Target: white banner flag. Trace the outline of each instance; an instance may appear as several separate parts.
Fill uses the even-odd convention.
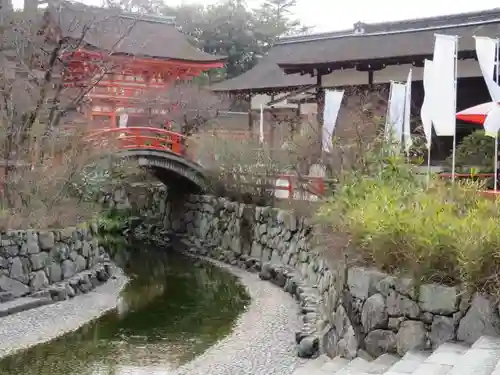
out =
[[[498,133],[500,129],[500,106],[497,102],[496,104],[492,110],[487,114],[486,119],[483,125],[485,133],[485,135],[495,138],[499,137],[498,136]]]
[[[344,90],[325,90],[325,104],[323,116],[323,132],[322,136],[323,150],[329,152],[327,151],[331,151],[332,145],[332,139],[338,115],[341,105],[344,93]]]
[[[385,129],[386,139],[390,139],[391,136],[393,142],[401,143],[403,134],[403,129],[406,94],[406,84],[391,81],[389,98],[388,111],[387,110]]]
[[[494,81],[494,76],[498,46],[498,40],[485,37],[475,37],[476,52],[481,71],[491,97],[493,101],[500,102],[500,86]]]
[[[404,127],[403,131],[404,135],[404,142],[405,152],[408,153],[413,143],[411,137],[411,95],[412,73],[412,69],[410,69],[405,87],[405,101],[404,122]]]
[[[431,86],[434,91],[433,97],[439,103],[433,103],[432,110],[432,117],[435,130],[438,136],[454,136],[456,131],[456,80],[457,36],[444,35],[436,34],[433,62],[434,72]]]
[[[432,88],[433,79],[432,75],[434,74],[433,69],[433,61],[425,59],[424,63],[423,82],[424,94],[424,98],[423,103],[421,109],[421,117],[423,128],[426,138],[427,148],[430,148],[431,144],[432,136],[432,106],[435,101],[432,97],[432,95],[434,92]]]

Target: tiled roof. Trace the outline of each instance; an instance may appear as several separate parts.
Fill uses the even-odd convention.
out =
[[[86,44],[100,49],[113,51],[114,53],[165,59],[183,60],[190,62],[214,62],[223,60],[224,58],[211,55],[199,50],[190,44],[185,36],[176,29],[173,18],[153,16],[148,16],[123,12],[115,9],[108,9],[88,6],[76,3],[64,2],[47,10],[49,17],[61,28],[62,36],[76,40],[82,39]]]
[[[311,85],[316,83],[316,79],[308,75],[287,75],[278,67],[277,62],[282,56],[286,54],[289,47],[285,45],[277,45],[272,48],[266,56],[251,69],[240,75],[231,79],[215,84],[211,87],[215,91],[220,91],[239,92],[252,91],[256,92],[277,89],[292,89],[303,86]]]
[[[433,53],[435,34],[459,35],[459,49],[461,53],[475,51],[473,35],[479,36],[500,37],[500,8],[493,10],[447,16],[374,24],[368,24],[358,23],[356,29],[330,33],[326,33],[281,39],[279,44],[287,47],[279,58],[278,65],[290,72],[294,72],[294,67],[300,67],[324,64],[340,67],[347,62],[361,62],[408,57],[431,57]]]

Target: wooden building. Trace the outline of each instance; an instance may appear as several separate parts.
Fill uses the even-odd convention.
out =
[[[457,110],[490,100],[476,58],[474,36],[500,37],[500,8],[486,11],[390,22],[368,24],[357,22],[352,29],[333,32],[283,38],[275,45],[266,58],[251,70],[231,80],[219,84],[215,89],[238,93],[248,93],[256,97],[262,93],[274,96],[313,85],[316,92],[316,104],[313,111],[318,113],[320,123],[324,97],[323,93],[325,88],[346,88],[348,93],[340,113],[336,129],[336,136],[348,136],[352,131],[352,121],[348,108],[363,105],[363,101],[352,94],[362,89],[372,92],[370,107],[379,115],[385,115],[389,81],[406,81],[409,70],[413,68],[412,100],[413,128],[418,127],[420,109],[423,99],[423,63],[425,59],[432,59],[435,37],[435,33],[459,36],[458,89]],[[434,157],[441,160],[448,155],[452,142],[451,137],[435,138]],[[456,132],[459,138],[478,128],[468,124],[458,123]],[[281,70],[276,69],[276,64]]]
[[[199,50],[190,44],[185,36],[176,30],[174,18],[127,13],[114,9],[86,6],[78,3],[60,2],[51,2],[45,13],[45,30],[50,30],[50,35],[53,40],[63,40],[70,51],[66,56],[70,74],[63,75],[66,85],[81,88],[83,84],[89,86],[86,114],[89,119],[103,127],[118,127],[120,114],[127,114],[129,126],[147,125],[147,119],[151,114],[144,99],[150,92],[165,90],[176,81],[189,80],[212,68],[223,67],[224,58],[210,55]],[[156,106],[154,115],[167,115],[169,107],[172,103],[165,102],[163,106]],[[98,75],[105,63],[108,69],[95,85],[89,85],[92,75]]]
[[[285,74],[277,64],[287,47],[277,45],[271,49],[267,55],[252,69],[236,77],[213,85],[211,90],[221,93],[225,93],[245,99],[249,105],[249,111],[244,122],[239,120],[238,132],[245,132],[249,130],[256,136],[259,129],[259,115],[261,104],[264,108],[265,126],[265,138],[269,140],[274,137],[277,144],[283,140],[286,130],[282,131],[281,126],[287,118],[301,116],[305,117],[316,116],[316,102],[311,103],[300,97],[303,90],[314,90],[316,79],[310,76],[297,74],[293,75]],[[231,131],[236,134],[235,128]]]
[[[279,44],[288,50],[279,59],[278,64],[286,74],[315,76],[318,90],[318,106],[323,107],[323,97],[322,92],[325,88],[346,87],[387,88],[390,80],[405,82],[411,67],[413,71],[412,80],[412,102],[413,128],[419,123],[419,114],[423,99],[423,64],[425,59],[432,59],[435,38],[435,34],[459,35],[457,110],[462,109],[491,100],[480,71],[475,51],[474,36],[500,37],[500,8],[492,10],[428,18],[371,24],[358,23],[350,30],[283,39]],[[452,145],[452,137],[438,137],[434,143],[435,158],[442,159],[448,155]],[[459,139],[477,128],[469,124],[457,123],[457,135]],[[349,133],[349,121],[343,121],[341,111],[336,135],[342,136]]]

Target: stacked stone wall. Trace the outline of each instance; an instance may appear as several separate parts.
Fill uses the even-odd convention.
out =
[[[322,255],[329,249],[313,247],[313,226],[304,218],[300,218],[287,211],[265,207],[255,207],[209,196],[191,196],[183,205],[168,203],[162,206],[167,208],[162,219],[168,231],[182,237],[184,243],[190,251],[217,259],[259,273],[261,278],[270,280],[295,296],[301,305],[303,328],[296,336],[300,356],[312,356],[322,351],[331,356],[341,355],[348,358],[367,353],[375,357],[383,353],[395,352],[401,355],[412,349],[434,348],[444,342],[457,340],[472,343],[482,335],[500,335],[500,319],[497,302],[490,296],[476,293],[471,295],[460,287],[431,284],[420,285],[410,278],[392,276],[378,270],[359,267],[346,267],[340,264],[329,264]]]
[[[54,300],[62,300],[89,291],[109,278],[110,272],[110,264],[105,251],[99,244],[96,226],[81,228],[67,228],[62,230],[40,231],[30,230],[8,231],[0,234],[0,302],[7,302],[20,297],[31,296],[36,297],[49,296]]]

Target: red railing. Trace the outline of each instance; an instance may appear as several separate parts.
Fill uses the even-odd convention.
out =
[[[148,127],[128,127],[124,128],[111,128],[98,130],[88,135],[85,139],[92,142],[99,142],[101,146],[107,146],[109,140],[114,141],[119,149],[140,149],[171,152],[186,158],[191,158],[188,154],[186,144],[186,137],[182,134],[163,129]],[[310,199],[303,197],[308,196],[322,197],[325,193],[325,179],[321,177],[314,177],[308,176],[300,177],[293,175],[278,175],[274,177],[274,191],[287,191],[287,199]],[[286,181],[286,186],[281,186],[277,183],[279,180]],[[271,176],[261,176],[268,178]]]
[[[276,179],[275,190],[287,191],[288,195],[288,199],[292,200],[295,199],[302,199],[301,195],[315,196],[319,198],[323,197],[325,194],[325,178],[321,177],[303,176],[299,177],[295,175],[279,175]],[[287,182],[287,186],[278,186],[278,182],[279,180]]]
[[[120,149],[141,149],[172,152],[181,156],[187,157],[186,144],[186,137],[182,134],[162,129],[150,127],[127,127],[125,128],[117,128],[103,129],[95,132],[87,136],[85,140],[94,141],[106,141],[113,137]]]

